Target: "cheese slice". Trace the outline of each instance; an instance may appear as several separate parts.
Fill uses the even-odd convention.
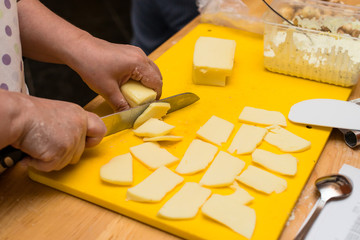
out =
[[[161,102],[153,102],[155,103],[151,103],[148,107],[135,121],[133,125],[133,128],[137,128],[145,122],[151,118],[155,118],[159,119],[166,115],[171,106],[170,105],[169,103]]]
[[[297,170],[297,162],[298,162],[296,158],[290,154],[277,154],[264,150],[260,149],[256,149],[252,154],[252,161],[261,165],[268,169],[269,169],[282,174],[294,176],[296,174]]]
[[[195,44],[194,54],[193,59],[193,83],[196,84],[222,86],[226,86],[226,79],[231,75],[233,67],[236,43],[234,40],[223,39],[219,38],[207,37],[199,37]]]
[[[236,177],[236,180],[253,188],[259,191],[269,194],[275,191],[276,193],[280,193],[284,191],[287,187],[287,183],[285,179],[279,177],[271,173],[251,165],[248,166],[248,167],[243,173]]]
[[[267,132],[267,129],[255,126],[244,124],[243,124],[238,131],[233,139],[231,144],[228,149],[229,152],[232,153],[236,152],[238,154],[247,154],[253,152],[257,146],[261,143],[264,137]]]
[[[132,157],[130,153],[128,153],[121,155],[117,156],[110,160],[107,164],[103,165],[100,169],[100,177],[103,181],[115,184],[122,185],[131,185],[133,181],[133,161]]]
[[[208,217],[223,224],[231,229],[237,233],[249,239],[252,237],[255,228],[256,222],[256,215],[255,210],[247,206],[240,204],[236,197],[232,197],[224,196],[217,194],[213,194],[210,199],[205,202],[201,209],[202,213]]]
[[[286,124],[287,126],[286,119],[282,113],[277,111],[270,111],[262,109],[245,106],[239,117],[239,120],[245,122],[254,124],[269,125],[277,125],[284,126],[285,128]]]
[[[225,120],[214,115],[197,131],[197,135],[201,138],[212,143],[220,146],[221,144],[226,142],[234,128],[234,124],[231,123]]]
[[[245,162],[236,157],[233,156],[225,152],[220,151],[208,169],[205,173],[200,181],[201,185],[212,187],[223,187],[231,185],[234,181],[236,176],[237,176],[245,166]]]
[[[127,193],[127,200],[130,200],[140,202],[158,202],[162,200],[166,194],[175,188],[179,184],[185,179],[165,167],[161,167],[155,171],[141,182],[132,188],[128,188]]]
[[[141,84],[140,82],[132,80],[129,80],[129,81],[122,85],[120,89],[123,95],[131,107],[133,107],[146,103],[150,102],[156,99],[157,93],[153,90]]]
[[[198,183],[192,182],[186,182],[182,188],[169,200],[165,203],[158,213],[159,216],[169,219],[177,220],[182,219],[189,219],[194,218],[203,204],[208,198],[211,194],[211,190],[200,186]]]
[[[235,190],[235,192],[229,195],[223,196],[229,198],[234,198],[234,201],[237,201],[239,205],[240,204],[247,204],[253,200],[254,198],[254,197],[250,195],[247,191],[240,187],[238,185],[235,181],[234,184],[231,185],[230,188]]]
[[[133,130],[134,134],[140,137],[153,137],[165,135],[169,133],[174,127],[175,126],[166,123],[156,118],[150,118],[145,122],[137,128]]]
[[[146,142],[150,142],[167,141],[181,141],[183,138],[183,136],[176,136],[170,135],[166,135],[164,136],[159,136],[148,138],[143,138],[143,141]]]
[[[184,174],[193,174],[205,169],[213,159],[218,149],[217,147],[211,144],[198,139],[194,139],[189,146],[179,164],[175,170],[177,173]]]
[[[153,142],[147,142],[130,148],[130,151],[133,155],[135,157],[146,166],[151,169],[153,170],[163,166],[167,166],[177,161],[179,159],[178,158],[174,156],[165,149],[160,147],[159,143]]]
[[[279,148],[281,151],[286,152],[297,152],[304,151],[310,148],[311,144],[311,142],[304,139],[279,126],[276,125],[268,127],[269,131],[269,133],[265,136],[264,140],[270,144],[275,146]]]

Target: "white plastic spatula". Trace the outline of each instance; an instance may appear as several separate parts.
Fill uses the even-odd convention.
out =
[[[330,127],[335,128],[356,130],[360,130],[360,106],[353,102],[344,101],[332,99],[310,99],[294,104],[291,108],[288,117],[290,121],[297,123],[320,126]]]

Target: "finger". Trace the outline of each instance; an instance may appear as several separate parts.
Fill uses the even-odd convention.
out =
[[[162,76],[160,71],[158,67],[154,62],[150,61],[149,60],[150,69],[149,74],[145,75],[140,81],[143,85],[152,89],[157,93],[157,99],[160,99],[162,92],[162,87],[163,85],[162,80]]]
[[[87,130],[85,147],[92,147],[100,143],[102,139],[105,135],[107,130],[105,125],[101,119],[95,114],[90,112],[87,112],[88,116]]]
[[[108,97],[104,96],[104,97],[108,102],[114,111],[117,112],[125,110],[130,108],[130,107],[124,96],[122,94],[119,87],[117,87],[117,89],[111,93]]]

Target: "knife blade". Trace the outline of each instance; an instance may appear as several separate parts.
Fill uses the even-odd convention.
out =
[[[126,129],[132,128],[135,121],[146,109],[152,102],[151,103],[147,103],[124,111],[115,113],[105,116],[101,118],[107,128],[107,132],[105,136],[113,134]],[[167,113],[170,113],[185,107],[192,104],[200,99],[196,94],[188,92],[176,95],[153,102],[165,102],[170,104],[170,108]]]
[[[347,129],[360,130],[360,106],[357,104],[352,102],[344,101],[333,99],[311,99],[303,101],[297,103],[292,106],[288,115],[289,120],[296,123],[306,124],[318,126],[322,126],[334,128]]]
[[[107,132],[105,136],[107,136],[126,129],[132,128],[133,124],[137,118],[142,114],[151,103],[147,103],[121,112],[115,113],[101,117],[102,120],[107,128]],[[186,92],[166,98],[159,100],[153,102],[166,102],[170,104],[170,108],[167,113],[170,113],[185,107],[194,103],[200,99],[195,93]],[[6,169],[14,165],[23,158],[27,156],[27,154],[18,149],[11,146],[8,146],[0,150],[0,173]]]

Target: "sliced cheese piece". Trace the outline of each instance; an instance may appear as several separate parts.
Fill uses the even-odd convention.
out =
[[[252,237],[255,228],[256,222],[256,215],[255,210],[247,206],[240,204],[236,197],[232,197],[224,196],[217,194],[213,194],[210,199],[205,202],[201,209],[203,214],[210,218],[223,224],[231,229],[237,233],[249,239]]]
[[[212,187],[222,187],[231,185],[234,181],[236,176],[241,172],[245,165],[245,162],[236,157],[233,156],[225,152],[220,151],[208,169],[205,173],[200,181],[201,185]]]
[[[193,83],[196,84],[222,86],[226,86],[226,79],[231,75],[233,67],[235,51],[236,43],[234,40],[223,39],[219,38],[207,37],[199,37],[195,44],[194,54],[193,59]]]
[[[279,173],[292,176],[296,174],[297,170],[297,164],[298,160],[293,156],[290,154],[277,154],[264,150],[260,149],[256,149],[252,154],[252,161],[257,163],[263,166],[268,169],[272,170]]]
[[[226,142],[234,128],[234,124],[231,123],[223,119],[213,115],[197,132],[197,135],[201,138],[212,143],[220,146],[221,144]]]
[[[165,203],[161,209],[159,210],[158,215],[165,218],[170,219],[178,220],[179,219],[187,219],[194,218],[203,204],[208,198],[211,194],[211,190],[200,186],[198,183],[192,182],[186,182],[182,188],[169,200]]]
[[[174,156],[165,149],[160,147],[159,143],[153,142],[147,142],[130,148],[130,151],[133,155],[135,157],[146,166],[151,169],[153,170],[163,166],[167,166],[177,161],[179,159],[178,158]]]
[[[148,138],[143,138],[143,141],[146,142],[150,142],[167,141],[181,141],[183,138],[183,136],[176,136],[170,135],[166,135],[164,136],[159,136]]]
[[[213,159],[218,149],[217,147],[211,144],[198,139],[194,139],[186,151],[182,159],[177,167],[175,171],[178,173],[183,174],[193,174],[198,172],[206,168]]]
[[[311,144],[311,142],[304,139],[279,126],[276,125],[268,127],[269,131],[269,133],[265,136],[264,140],[270,144],[275,146],[279,148],[281,151],[286,152],[297,152],[304,151],[310,148]]]
[[[249,186],[259,191],[265,192],[265,193],[269,194],[275,191],[276,193],[280,193],[284,191],[287,187],[287,182],[286,180],[266,171],[251,165],[248,166],[248,167],[243,173],[236,177],[236,180],[240,181],[240,182]]]
[[[229,195],[224,196],[224,197],[233,198],[240,204],[247,204],[253,200],[254,198],[254,197],[250,195],[247,191],[237,185],[234,184],[229,187],[235,190],[235,192]]]
[[[107,164],[103,165],[100,169],[100,177],[103,181],[115,184],[122,185],[131,185],[133,181],[133,161],[132,157],[130,153],[128,153],[121,155],[117,156],[110,160]]]
[[[270,111],[262,109],[251,107],[245,106],[239,117],[239,120],[245,122],[256,124],[267,125],[276,125],[274,124],[286,127],[286,119],[284,115],[280,112],[276,111]]]
[[[145,122],[137,128],[133,130],[134,134],[140,137],[151,137],[162,136],[168,134],[174,127],[175,126],[166,123],[156,118],[150,118]]]
[[[135,186],[127,190],[127,199],[130,200],[140,202],[158,202],[162,200],[166,194],[175,188],[179,184],[185,179],[165,167],[160,167],[150,175],[141,182]]]
[[[243,124],[238,131],[235,136],[228,150],[231,153],[237,152],[235,153],[239,154],[247,154],[253,152],[255,149],[262,141],[267,132],[267,130],[268,129],[259,127],[246,124]]]
[[[150,102],[156,99],[157,93],[153,90],[145,86],[139,82],[138,81],[130,80],[121,86],[121,91],[123,95],[131,107],[133,107],[146,103]]]
[[[149,119],[151,118],[155,118],[159,119],[166,115],[171,106],[170,105],[169,103],[161,102],[153,102],[155,103],[151,103],[145,111],[136,119],[134,123],[133,128],[137,128]]]

